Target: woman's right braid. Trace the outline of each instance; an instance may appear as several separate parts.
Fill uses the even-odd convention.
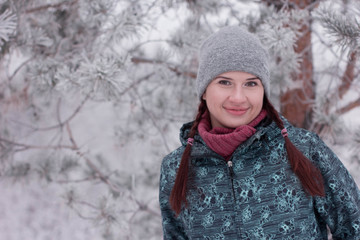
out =
[[[200,105],[199,103],[198,111],[197,115],[188,135],[188,142],[183,153],[179,167],[177,171],[175,182],[170,195],[170,203],[172,208],[177,215],[181,212],[181,208],[183,203],[187,204],[186,198],[187,192],[187,186],[189,167],[189,162],[191,150],[193,139],[196,133],[197,133],[197,129],[203,115],[207,108],[205,100],[201,100]]]
[[[205,112],[207,108],[205,100],[201,100],[201,101],[198,108],[198,112],[196,116],[195,120],[189,133],[189,138],[193,138],[195,135],[197,131],[198,126],[201,120],[202,116]]]

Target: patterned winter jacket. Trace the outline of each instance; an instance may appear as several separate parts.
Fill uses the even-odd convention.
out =
[[[191,154],[188,198],[188,206],[176,217],[170,207],[169,196],[174,183],[178,166],[186,143],[186,139],[191,123],[185,124],[180,131],[182,146],[168,155],[163,160],[161,170],[159,199],[161,208],[164,239],[249,239],[254,240],[287,239],[312,240],[327,239],[327,225],[331,230],[334,239],[351,240],[360,240],[360,192],[354,181],[338,158],[323,142],[317,135],[303,129],[296,128],[285,122],[291,140],[321,171],[323,175],[326,193],[326,197],[310,197],[303,190],[300,182],[291,170],[284,147],[284,140],[277,126],[273,123],[261,123],[255,134],[237,148],[230,159],[233,163],[233,175],[222,157],[208,148],[199,135],[195,136]]]

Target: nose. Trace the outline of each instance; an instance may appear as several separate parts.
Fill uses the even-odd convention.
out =
[[[246,100],[246,96],[243,89],[242,89],[241,86],[237,87],[233,88],[229,96],[229,100],[234,103],[240,103],[245,101]]]

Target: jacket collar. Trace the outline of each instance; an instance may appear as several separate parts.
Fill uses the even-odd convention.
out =
[[[234,153],[240,151],[244,151],[249,147],[255,142],[259,140],[263,137],[268,137],[270,140],[278,135],[281,135],[281,132],[274,122],[270,118],[265,118],[259,125],[255,127],[257,130],[253,136],[252,136],[237,148]],[[191,156],[195,158],[201,158],[205,156],[213,156],[218,158],[222,158],[222,157],[210,149],[206,144],[199,134],[194,135],[194,141],[191,153]],[[189,122],[184,124],[180,130],[180,140],[183,146],[186,146],[187,142],[187,137],[193,123],[194,122]]]

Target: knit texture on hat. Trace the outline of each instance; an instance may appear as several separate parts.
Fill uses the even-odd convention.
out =
[[[269,58],[267,50],[262,45],[260,41],[256,36],[237,26],[232,26],[228,27],[225,27],[208,37],[203,43],[200,48],[199,61],[199,67],[196,82],[197,93],[200,99],[208,85],[215,77],[224,72],[237,71],[247,72],[254,75],[259,78],[262,82],[267,96],[270,97],[270,76],[268,60]]]

